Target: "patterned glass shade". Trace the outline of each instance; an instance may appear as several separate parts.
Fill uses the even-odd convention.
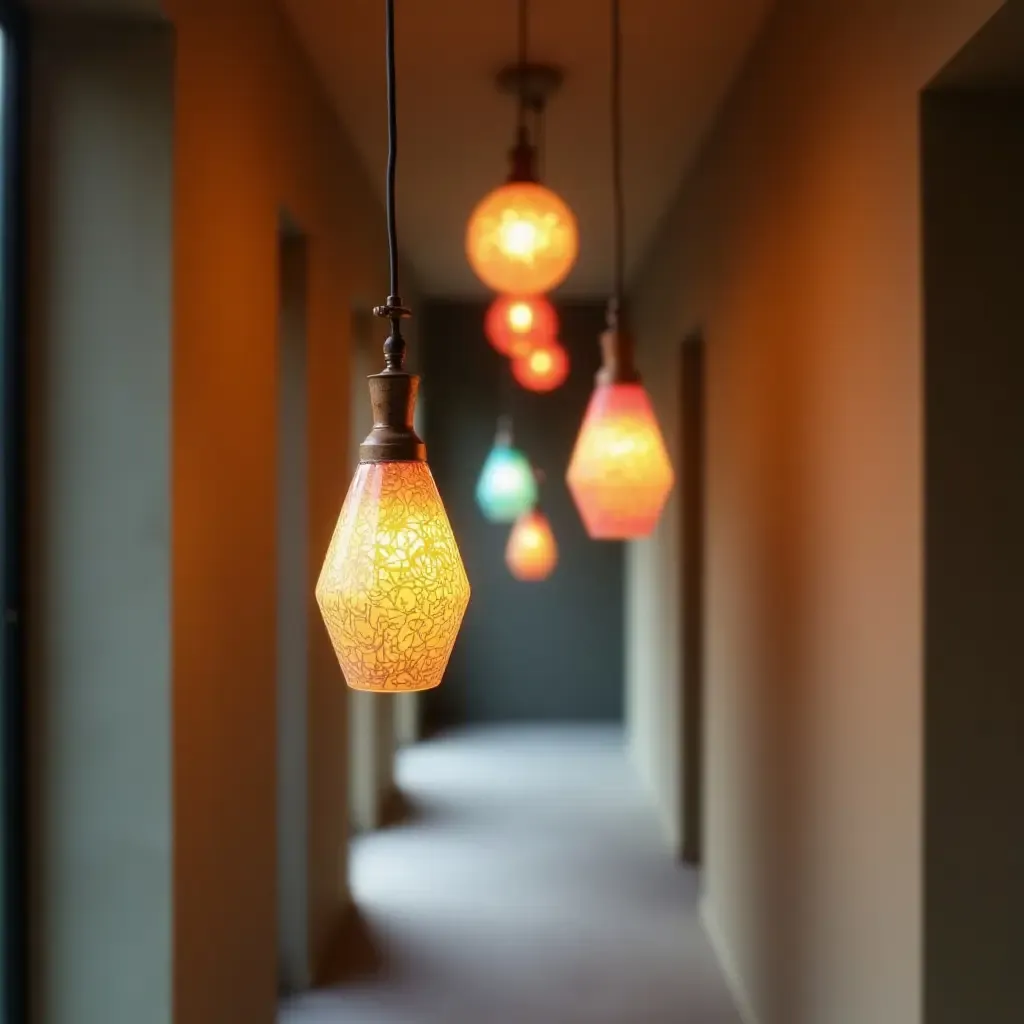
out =
[[[499,353],[513,358],[527,354],[535,346],[552,342],[556,339],[558,328],[557,314],[549,301],[542,296],[504,296],[497,297],[488,309],[485,320],[485,332],[490,343]]]
[[[494,445],[485,461],[476,489],[476,499],[481,510],[489,521],[499,523],[513,522],[524,512],[533,507],[537,499],[537,488],[535,476],[529,460],[521,451],[499,440]]]
[[[565,348],[556,342],[535,346],[524,355],[514,359],[512,363],[512,371],[514,379],[524,388],[533,392],[545,393],[554,390],[563,384],[569,373],[569,358]]]
[[[563,281],[576,261],[578,250],[578,231],[575,216],[562,199],[549,189],[535,182],[509,182],[492,191],[475,208],[468,223],[465,245],[468,260],[477,277],[495,292],[518,295],[546,293]]]
[[[557,543],[547,518],[540,510],[535,509],[519,517],[512,529],[506,547],[506,563],[512,575],[518,580],[529,582],[542,581],[552,573],[557,565],[558,555]]]
[[[425,461],[364,463],[359,465],[340,514],[316,588],[316,597],[347,684],[354,689],[387,692],[405,692],[432,688],[440,684],[470,597],[470,589],[456,541],[432,476]]]
[[[645,390],[640,383],[599,384],[592,394],[567,472],[567,482],[588,533],[591,538],[626,540],[647,536],[655,527],[674,481],[674,475],[654,413]]]

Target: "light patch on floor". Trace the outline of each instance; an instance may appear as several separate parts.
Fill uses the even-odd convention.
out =
[[[379,963],[371,975],[331,990],[294,998],[281,1009],[281,1024],[741,1024],[698,919],[696,875],[674,863],[659,836],[652,808],[628,766],[618,730],[589,727],[462,731],[420,745],[402,754],[398,778],[414,809],[409,823],[358,839],[352,855],[353,888]]]

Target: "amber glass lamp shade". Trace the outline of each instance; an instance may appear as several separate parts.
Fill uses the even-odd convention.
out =
[[[648,536],[655,526],[674,481],[674,475],[657,421],[643,385],[638,382],[618,383],[599,383],[591,397],[567,472],[567,482],[589,536],[596,539],[628,540]]]
[[[557,543],[547,518],[538,508],[522,515],[516,522],[510,534],[506,547],[506,563],[513,577],[524,582],[539,582],[551,575],[557,565],[558,557]]]
[[[429,689],[440,684],[469,600],[470,588],[453,532],[431,473],[425,461],[360,462],[333,534],[316,589],[316,597],[335,652],[349,686],[360,691],[403,692]]]
[[[473,210],[467,228],[465,243],[467,257],[474,272],[481,281],[495,292],[517,295],[533,295],[549,291],[563,281],[575,263],[578,252],[578,231],[575,217],[565,202],[551,190],[534,181],[511,181],[490,192]]]
[[[525,389],[542,393],[554,390],[563,384],[569,373],[569,357],[563,346],[556,341],[536,346],[524,355],[515,358],[512,362],[512,373],[515,380]]]
[[[558,329],[557,315],[551,303],[541,295],[527,296],[514,296],[502,295],[495,299],[488,310],[485,319],[485,333],[491,345],[501,354],[513,358],[525,355],[537,345],[550,343],[556,340]]]

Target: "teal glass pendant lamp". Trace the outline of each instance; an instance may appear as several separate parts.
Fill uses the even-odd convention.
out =
[[[537,487],[534,471],[526,455],[514,446],[511,419],[507,417],[500,417],[494,444],[485,461],[476,488],[476,499],[481,511],[489,521],[497,523],[512,523],[523,513],[532,508],[537,499]]]

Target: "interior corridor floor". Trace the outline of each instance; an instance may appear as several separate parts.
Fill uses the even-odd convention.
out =
[[[417,746],[401,754],[398,781],[413,807],[410,819],[402,825],[358,839],[353,848],[353,890],[379,961],[374,971],[337,988],[298,997],[282,1006],[281,1024],[741,1024],[698,919],[696,875],[674,863],[657,829],[654,813],[625,759],[619,731],[582,727],[458,732]]]

